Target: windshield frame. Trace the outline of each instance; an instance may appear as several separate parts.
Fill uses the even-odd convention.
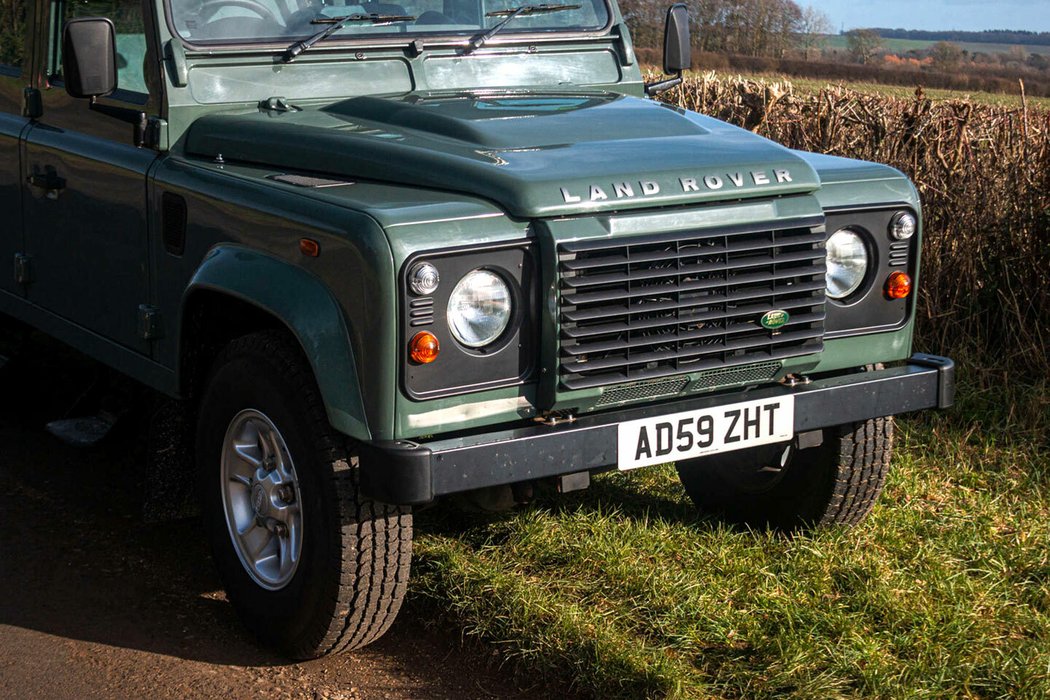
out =
[[[468,46],[473,38],[488,28],[480,28],[469,32],[445,33],[416,33],[412,32],[368,35],[355,37],[335,34],[313,46],[309,54],[320,55],[358,48],[387,49],[402,49],[416,41],[422,41],[428,48]],[[544,44],[585,39],[602,39],[609,36],[617,18],[616,9],[611,0],[600,0],[607,10],[607,18],[604,26],[586,30],[572,29],[560,30],[556,28],[539,31],[514,31],[513,26],[505,28],[478,50],[471,51],[469,55],[483,55],[485,50],[524,43],[535,44]],[[269,53],[275,50],[283,51],[297,39],[304,39],[308,36],[261,40],[257,39],[219,40],[200,43],[184,36],[176,29],[170,0],[162,0],[165,23],[172,39],[180,42],[190,51],[201,54],[220,53],[224,55],[248,53]]]

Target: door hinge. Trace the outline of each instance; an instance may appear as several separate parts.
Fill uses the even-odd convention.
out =
[[[163,337],[162,316],[160,310],[153,306],[144,304],[139,306],[139,334],[146,341],[159,339]]]
[[[22,253],[17,253],[14,257],[14,275],[16,284],[23,286],[28,286],[32,281],[32,269],[30,256]]]
[[[167,121],[158,117],[149,117],[146,127],[144,146],[163,152],[169,151],[168,132],[168,125]]]
[[[38,89],[31,87],[25,87],[23,94],[23,116],[32,120],[40,119],[43,115],[42,93]]]

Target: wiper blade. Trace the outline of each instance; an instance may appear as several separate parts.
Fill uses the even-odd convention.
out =
[[[320,16],[312,20],[310,24],[328,24],[326,28],[303,40],[294,43],[286,49],[282,57],[282,62],[288,63],[315,44],[327,38],[349,24],[359,22],[368,22],[378,26],[415,20],[416,16],[403,15],[358,14],[360,13],[337,17]]]
[[[509,9],[494,11],[486,13],[486,17],[503,17],[504,19],[485,32],[472,39],[469,45],[468,53],[479,48],[517,17],[579,9],[581,6],[577,4],[537,4],[535,5],[524,5]]]

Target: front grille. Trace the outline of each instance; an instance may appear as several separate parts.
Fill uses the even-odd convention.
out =
[[[729,385],[748,384],[758,384],[770,381],[774,378],[782,366],[780,362],[773,361],[718,370],[703,372],[689,388],[689,392],[696,392]]]
[[[822,218],[813,218],[780,228],[743,227],[559,244],[560,381],[565,389],[579,389],[778,360],[822,351],[825,311],[825,238]],[[781,329],[767,330],[758,323],[766,311],[786,310],[791,318]]]
[[[638,385],[632,385],[609,390],[603,393],[595,407],[602,407],[624,402],[668,397],[678,395],[688,383],[688,379],[673,379]]]

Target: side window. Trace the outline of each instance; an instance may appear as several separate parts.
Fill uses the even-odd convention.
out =
[[[145,97],[148,92],[144,72],[146,42],[141,0],[58,0],[52,3],[52,26],[49,33],[48,73],[51,83],[62,80],[61,47],[64,24],[68,20],[83,17],[108,17],[115,25],[117,56],[118,90],[130,92]]]
[[[0,72],[12,75],[20,75],[24,54],[24,48],[26,29],[25,24],[26,20],[27,0],[0,0]]]

